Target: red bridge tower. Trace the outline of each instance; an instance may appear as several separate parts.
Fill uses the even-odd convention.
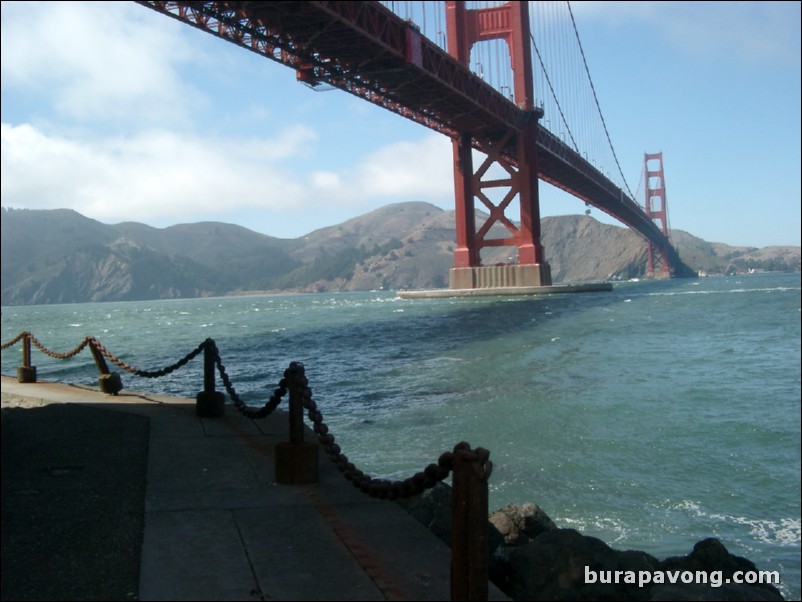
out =
[[[667,241],[668,235],[666,196],[662,152],[650,154],[646,153],[644,157],[645,191],[645,212],[661,230]],[[670,278],[672,270],[669,261],[668,248],[659,248],[650,242],[648,252],[647,278]],[[659,268],[656,272],[655,266]]]
[[[456,243],[454,266],[450,273],[450,288],[457,289],[521,286],[551,286],[550,269],[544,258],[541,244],[540,218],[536,140],[538,122],[544,112],[534,107],[534,97],[528,2],[511,2],[492,8],[466,9],[465,2],[446,1],[448,52],[465,67],[469,67],[471,46],[476,42],[500,38],[507,42],[513,74],[515,103],[529,116],[521,130],[501,132],[493,145],[481,145],[465,131],[453,143],[456,206]],[[509,246],[517,247],[517,261],[511,264],[482,266],[480,252],[482,248]],[[503,213],[517,195],[520,206],[520,225],[516,226]],[[489,212],[487,220],[477,230],[475,204],[477,197]],[[510,235],[505,238],[488,238],[491,227],[497,223],[503,225]],[[475,147],[487,156],[478,169],[474,169],[472,154]],[[502,168],[504,174],[501,178],[487,179],[489,171],[495,164]],[[500,202],[490,200],[490,189],[506,189]],[[505,150],[512,146],[515,150],[515,161],[511,160]]]

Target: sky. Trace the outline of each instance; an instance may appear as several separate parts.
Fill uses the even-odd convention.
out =
[[[297,82],[293,70],[132,2],[2,2],[2,154],[2,207],[20,209],[71,209],[106,224],[134,221],[161,228],[180,223],[223,221],[279,238],[297,238],[392,203],[421,200],[449,210],[454,208],[451,144],[446,137],[339,90],[315,91]],[[800,146],[800,2],[625,2],[571,2],[582,45],[613,146],[633,193],[638,185],[645,153],[662,152],[669,226],[709,241],[738,246],[800,245]],[[541,216],[585,213],[585,203],[541,183]],[[591,211],[602,222],[622,225],[600,211]]]

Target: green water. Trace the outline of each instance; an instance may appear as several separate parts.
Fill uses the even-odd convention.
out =
[[[660,558],[688,553],[699,539],[717,536],[731,552],[752,559],[761,570],[779,570],[785,597],[800,598],[800,274],[765,275],[620,284],[611,292],[524,298],[400,300],[391,292],[303,295],[3,308],[2,341],[28,329],[48,348],[64,353],[91,334],[132,367],[152,371],[174,363],[208,337],[214,338],[237,393],[250,404],[264,404],[290,360],[302,361],[324,419],[350,459],[369,474],[405,478],[463,440],[492,452],[491,508],[530,501],[539,504],[559,526],[576,528],[621,549],[642,549]],[[202,388],[202,361],[196,360],[167,377],[152,380],[121,374],[127,389],[193,396]],[[88,351],[70,360],[54,360],[33,350],[40,379],[96,384],[98,374]],[[15,375],[20,346],[2,352],[2,373]]]

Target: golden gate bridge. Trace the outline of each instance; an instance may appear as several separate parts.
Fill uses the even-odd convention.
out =
[[[295,70],[299,81],[313,88],[324,86],[341,89],[450,137],[453,148],[456,227],[456,242],[450,289],[474,289],[488,286],[515,287],[551,286],[551,275],[540,240],[539,180],[545,181],[599,209],[641,234],[648,243],[648,275],[668,278],[684,267],[669,239],[662,153],[644,154],[644,203],[639,205],[626,182],[605,123],[569,2],[440,2],[234,1],[216,2],[136,0],[141,4]],[[499,247],[511,247],[513,260],[509,265],[482,265],[483,251]],[[485,210],[487,217],[477,218],[477,206]],[[518,209],[518,220],[509,218],[512,210]]]

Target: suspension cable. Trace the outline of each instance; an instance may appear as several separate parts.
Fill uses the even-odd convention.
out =
[[[590,73],[583,48],[579,36],[578,31],[569,0],[567,4],[571,20],[576,37],[579,49],[594,99],[609,146],[625,187],[631,198],[634,197],[627,182],[614,149],[605,120],[602,113],[600,105]]]
[[[530,34],[530,39],[543,72],[545,80],[548,85],[555,103],[560,114],[560,116],[576,151],[579,152],[578,146],[575,140],[562,108],[556,94],[542,57],[531,33]]]

